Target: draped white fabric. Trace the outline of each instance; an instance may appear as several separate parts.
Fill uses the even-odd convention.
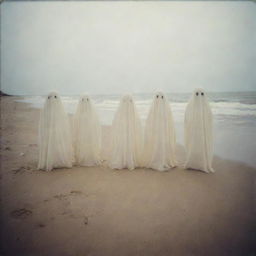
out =
[[[171,109],[168,101],[163,93],[160,92],[155,95],[146,121],[145,130],[144,158],[144,167],[155,169],[161,171],[167,170],[171,168],[176,166],[177,162],[176,161],[175,150],[176,144],[175,129]]]
[[[101,162],[100,158],[101,148],[101,128],[97,112],[91,99],[86,95],[80,96],[80,98],[74,118],[73,127],[73,138],[75,158],[75,164],[82,166],[92,166],[99,165]]]
[[[141,157],[143,142],[143,138],[141,122],[139,117],[135,106],[134,101],[131,95],[125,95],[121,100],[113,121],[112,126],[111,145],[110,149],[109,162],[109,166],[114,169],[122,169],[124,168],[133,169],[141,166]]]
[[[212,119],[212,113],[205,92],[201,89],[196,89],[193,94],[186,108],[185,113],[185,125],[184,123],[185,131],[185,143],[186,155],[185,168],[197,169],[206,172],[214,172],[212,167],[213,149]]]
[[[120,102],[112,123],[111,132],[110,144],[104,146],[108,148],[108,166],[113,169],[133,169],[137,167],[144,167],[164,171],[177,166],[176,155],[176,143],[175,128],[171,108],[166,96],[163,93],[157,92],[153,99],[145,125],[144,136],[141,123],[132,95],[127,95],[123,96]],[[93,166],[101,164],[101,127],[97,111],[91,99],[86,95],[81,96],[73,119],[72,132],[68,116],[65,111],[60,98],[56,92],[51,92],[46,99],[44,106],[40,113],[39,132],[39,156],[38,169],[49,171],[55,168],[71,168],[74,161],[77,166]],[[193,93],[188,103],[185,111],[184,130],[184,136],[186,155],[184,169],[195,169],[207,172],[215,172],[212,167],[213,149],[213,121],[211,109],[205,92],[201,89],[196,89]]]
[[[38,169],[43,169],[49,171],[55,168],[68,167],[68,168],[72,167],[72,159],[73,153],[71,133],[70,129],[70,125],[67,114],[65,112],[60,98],[58,94],[54,92],[51,92],[46,99],[43,109],[41,110],[39,126],[39,158]]]

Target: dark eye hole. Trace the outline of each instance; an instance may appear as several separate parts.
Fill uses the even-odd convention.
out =
[[[50,97],[52,96],[48,96],[48,99],[52,98]]]
[[[204,94],[202,91],[201,95],[203,96]]]
[[[198,94],[200,93],[196,92],[196,96],[200,95]]]
[[[160,96],[158,95],[155,97],[158,98]]]
[[[162,100],[164,97],[165,96],[161,96]]]
[[[57,98],[56,94],[54,97],[55,98]]]

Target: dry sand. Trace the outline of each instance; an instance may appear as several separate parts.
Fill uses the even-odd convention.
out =
[[[164,173],[147,169],[137,169],[133,171],[123,170],[115,171],[107,168],[105,164],[101,167],[87,168],[75,167],[71,169],[60,169],[50,172],[36,171],[38,150],[37,141],[37,129],[39,118],[39,110],[30,108],[28,104],[15,102],[16,97],[1,97],[1,221],[2,228],[1,239],[1,255],[36,256],[116,256],[155,255],[159,256],[172,255],[219,255],[256,255],[255,186],[256,170],[241,163],[214,158],[215,174],[207,174],[197,171],[187,171],[179,167]],[[105,145],[107,145],[109,128],[104,126],[103,132]],[[184,157],[184,149],[179,145],[178,155],[180,162]],[[107,152],[107,146],[103,149]]]

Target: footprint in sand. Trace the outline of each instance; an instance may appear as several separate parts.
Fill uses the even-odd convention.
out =
[[[46,227],[46,225],[42,223],[40,223],[36,225],[38,226],[36,227],[42,228]]]
[[[69,195],[63,194],[59,194],[52,197],[56,198],[54,199],[66,200],[68,196]]]
[[[11,217],[18,219],[23,219],[29,217],[32,213],[32,211],[24,208],[20,208],[22,209],[17,209],[13,211],[10,213]]]
[[[77,190],[74,190],[70,191],[70,194],[60,194],[53,196],[54,198],[59,199],[65,199],[70,196],[73,195],[79,195],[83,194],[82,191]]]
[[[31,169],[31,167],[27,166],[29,167],[25,167],[24,166],[20,167],[11,171],[15,174],[19,173],[23,173],[27,171],[30,171]]]
[[[12,170],[14,174],[20,173],[24,173],[26,170],[26,168],[25,167],[22,167]]]
[[[76,212],[74,213],[72,209],[70,209],[70,202],[69,205],[65,205],[65,210],[60,214],[62,215],[66,215],[72,218],[75,218],[82,219],[84,225],[88,225],[89,223],[89,217],[91,217],[94,215],[88,216],[84,216],[83,214],[81,215]],[[78,190],[71,190],[69,194],[59,194],[54,196],[55,199],[63,200],[65,202],[66,200],[70,200],[70,197],[75,196],[81,195],[86,197],[89,195],[84,194],[82,191]],[[46,201],[45,199],[44,201]]]
[[[29,144],[29,147],[37,147],[37,144]]]

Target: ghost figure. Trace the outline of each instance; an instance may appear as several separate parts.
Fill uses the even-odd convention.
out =
[[[136,109],[133,99],[131,95],[125,95],[121,100],[113,121],[112,126],[111,146],[109,160],[109,166],[114,169],[120,169],[127,168],[132,170],[133,169],[141,166],[141,157],[143,142],[143,138],[141,122]]]
[[[168,101],[163,93],[160,92],[155,95],[146,121],[145,130],[144,158],[144,166],[148,168],[157,169],[155,170],[163,171],[167,170],[176,166],[176,157],[175,152],[176,142],[175,129],[171,109]]]
[[[57,93],[53,92],[48,95],[46,99],[43,109],[41,110],[39,126],[39,158],[38,169],[43,169],[49,171],[55,168],[59,168],[63,167],[72,168],[72,158],[73,154],[71,133],[69,120],[67,115],[64,110],[60,97]]]
[[[213,147],[212,122],[212,114],[205,92],[201,89],[196,89],[193,94],[186,108],[185,115],[185,142],[186,154],[185,169],[196,169],[201,170],[205,172],[214,172],[212,167]]]
[[[101,128],[97,112],[93,103],[91,99],[86,95],[80,96],[80,98],[74,118],[73,127],[73,137],[74,147],[75,161],[77,165],[84,166],[92,166],[99,165],[101,161],[100,159],[101,143]]]
[[[146,119],[144,143],[144,167],[150,168],[161,171],[165,171],[176,166],[177,165],[175,152],[176,142],[175,131],[171,109],[168,101],[163,93],[158,92],[154,97],[147,119]]]

